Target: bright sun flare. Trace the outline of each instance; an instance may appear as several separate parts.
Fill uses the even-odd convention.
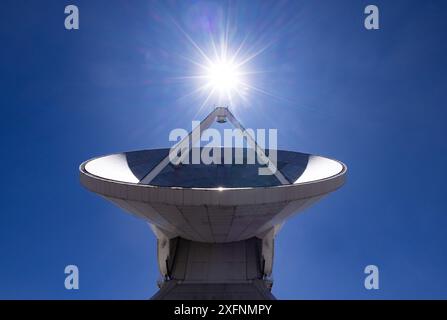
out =
[[[244,48],[245,40],[238,44],[239,46],[230,47],[229,42],[228,27],[221,37],[218,44],[212,36],[210,39],[210,47],[206,50],[198,45],[187,32],[186,32],[178,25],[176,25],[195,50],[195,56],[183,56],[183,58],[198,67],[196,73],[177,78],[186,81],[193,80],[197,81],[197,88],[182,97],[195,96],[203,97],[203,101],[199,107],[199,110],[211,103],[215,105],[223,105],[235,107],[248,101],[249,96],[253,92],[273,96],[267,91],[254,85],[251,80],[253,75],[263,73],[263,71],[251,69],[253,64],[248,65],[252,60],[268,48],[270,44],[264,46],[256,49],[254,47],[248,48]]]
[[[236,56],[232,56],[228,57],[225,53],[214,59],[205,56],[206,64],[201,65],[201,72],[198,77],[201,81],[201,87],[198,89],[208,93],[204,103],[210,100],[220,105],[232,105],[236,102],[235,99],[245,99],[245,94],[250,86],[248,83],[247,72],[243,68],[243,63],[238,60]]]
[[[214,90],[221,93],[227,94],[231,94],[231,91],[237,90],[241,83],[240,74],[236,65],[230,62],[224,61],[220,61],[216,63],[212,63],[207,69],[206,76],[208,82],[213,91]]]

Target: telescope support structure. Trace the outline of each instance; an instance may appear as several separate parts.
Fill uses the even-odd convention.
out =
[[[268,160],[268,169],[272,172],[282,185],[286,185],[290,183],[266,154],[265,151],[247,131],[227,107],[217,107],[195,128],[183,139],[176,146],[180,148],[185,145],[186,141],[189,144],[188,149],[189,150],[200,140],[202,133],[212,125],[216,120],[220,123],[226,122],[227,118],[232,123],[235,128],[239,129],[246,138],[249,145],[255,149],[257,155],[263,159]],[[153,179],[170,163],[171,159],[168,155],[153,168],[140,182],[140,184],[150,184]],[[188,153],[184,152],[181,157],[186,157]]]
[[[159,284],[160,290],[151,298],[157,300],[191,300],[206,300],[213,299],[236,300],[268,300],[275,299],[271,292],[272,282],[271,277],[273,257],[274,234],[273,229],[265,235],[263,239],[255,237],[241,241],[225,243],[207,243],[188,240],[178,237],[168,239],[160,229],[156,230],[158,251],[158,263],[163,279]]]

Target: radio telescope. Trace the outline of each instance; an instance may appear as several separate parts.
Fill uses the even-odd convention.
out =
[[[347,168],[343,163],[324,157],[296,152],[278,150],[276,166],[272,175],[258,175],[259,164],[174,164],[169,159],[170,149],[153,149],[112,154],[88,160],[80,165],[80,181],[87,189],[102,196],[123,209],[149,222],[157,238],[157,253],[158,265],[163,279],[159,284],[160,289],[152,299],[275,299],[271,292],[275,237],[285,221],[343,185]],[[214,123],[228,121],[245,133],[245,129],[228,109],[219,107],[210,113],[197,128],[203,131]],[[270,150],[263,150],[248,134],[247,141],[262,156],[270,155]],[[189,135],[188,149],[192,152],[196,137],[195,128]]]

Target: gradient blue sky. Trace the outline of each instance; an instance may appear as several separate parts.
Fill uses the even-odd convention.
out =
[[[179,127],[189,128],[192,119],[199,120],[213,107],[211,103],[199,111],[201,97],[180,98],[193,89],[195,84],[174,79],[191,72],[192,65],[181,56],[199,58],[175,23],[203,47],[209,46],[209,36],[219,32],[219,23],[229,20],[234,44],[247,36],[247,47],[255,51],[269,43],[269,47],[250,63],[250,67],[265,72],[254,77],[252,82],[272,93],[268,95],[251,92],[247,103],[233,109],[247,128],[279,128],[279,148],[319,154],[343,160],[349,167],[349,180],[344,187],[305,212],[288,221],[276,240],[273,293],[281,299],[402,298],[447,298],[447,209],[445,191],[447,153],[446,94],[447,21],[445,1],[142,1],[49,1],[2,0],[0,11],[0,82],[2,169],[0,213],[0,298],[112,299],[123,298],[146,299],[156,291],[157,268],[155,238],[146,223],[129,215],[81,187],[78,178],[78,164],[92,156],[144,148],[167,147],[169,130]],[[381,30],[368,32],[363,26],[364,7],[372,2],[380,7]],[[369,263],[380,267],[380,291],[366,291],[363,286],[363,269]],[[64,6],[75,3],[80,9],[80,31],[64,30]],[[80,291],[64,290],[64,266],[75,263],[80,269]]]

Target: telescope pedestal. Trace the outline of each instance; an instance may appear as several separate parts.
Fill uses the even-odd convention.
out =
[[[177,237],[172,239],[158,238],[158,261],[164,280],[160,285],[160,290],[151,298],[157,300],[206,300],[210,299],[243,300],[260,300],[275,299],[271,292],[272,281],[268,279],[270,262],[269,257],[265,257],[266,251],[264,240],[255,237],[242,241],[226,243],[206,243],[192,241]]]

